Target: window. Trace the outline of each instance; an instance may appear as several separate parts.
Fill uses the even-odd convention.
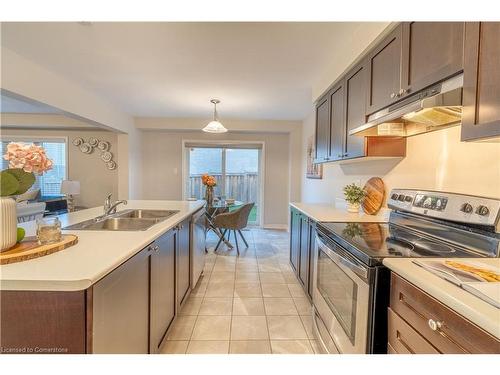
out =
[[[36,181],[30,190],[40,189],[41,195],[43,196],[60,195],[60,190],[61,182],[67,178],[67,146],[65,138],[35,138],[13,137],[9,138],[3,137],[0,143],[0,152],[2,156],[1,165],[1,170],[8,168],[8,161],[4,160],[3,156],[6,150],[7,145],[11,142],[32,143],[44,147],[48,157],[53,161],[53,168],[41,176],[35,174]]]

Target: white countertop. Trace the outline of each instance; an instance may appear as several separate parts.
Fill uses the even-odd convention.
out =
[[[387,222],[389,218],[390,210],[387,208],[382,207],[376,215],[369,215],[363,212],[361,207],[359,213],[348,213],[345,205],[328,203],[311,203],[291,202],[290,205],[317,222]]]
[[[144,231],[63,231],[63,233],[70,233],[78,235],[78,243],[74,246],[50,255],[26,261],[0,266],[0,290],[42,290],[73,291],[86,289],[149,244],[160,235],[173,227],[204,206],[205,201],[164,201],[142,200],[129,200],[127,206],[121,205],[118,211],[134,208],[176,210],[180,210],[178,213]],[[93,218],[102,214],[102,206],[59,216],[63,227]],[[35,222],[26,222],[18,225],[25,227],[27,236],[35,235]]]
[[[412,262],[412,259],[396,258],[387,258],[383,260],[383,264],[408,281],[418,287],[467,319],[491,334],[500,339],[500,310],[459,287],[437,276]],[[499,265],[500,258],[478,258],[473,261]],[[465,261],[470,259],[450,258],[449,260]],[[440,258],[440,260],[448,260],[446,259]]]

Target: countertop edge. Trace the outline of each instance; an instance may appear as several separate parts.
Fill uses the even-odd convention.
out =
[[[369,215],[363,212],[361,208],[359,213],[349,213],[345,207],[335,207],[335,205],[331,203],[313,203],[289,202],[289,206],[292,207],[317,222],[377,222],[381,223],[389,221],[389,215],[391,210],[383,206],[376,215]],[[319,214],[313,210],[322,210],[325,212]]]
[[[181,213],[176,219],[168,224],[160,230],[155,230],[150,233],[144,232],[145,236],[143,241],[138,245],[133,247],[128,251],[123,253],[123,256],[117,257],[116,262],[97,273],[90,278],[70,280],[11,280],[0,279],[0,291],[49,291],[72,292],[85,290],[89,288],[100,280],[105,277],[137,254],[149,244],[168,231],[204,207],[203,203],[201,200],[198,205]]]
[[[388,258],[383,260],[383,264],[396,274],[408,281],[468,320],[493,336],[500,340],[500,310],[462,289],[436,276],[415,264],[413,264],[411,259],[392,259]],[[480,310],[488,311],[488,314],[484,314]],[[478,258],[478,260],[484,260],[484,258]],[[494,316],[496,312],[496,320]]]

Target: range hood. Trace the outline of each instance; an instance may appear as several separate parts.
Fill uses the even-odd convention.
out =
[[[350,135],[365,136],[410,136],[460,124],[462,115],[462,98],[463,76],[462,74],[430,87],[407,98],[391,106],[369,116],[366,124],[353,129],[349,133]]]

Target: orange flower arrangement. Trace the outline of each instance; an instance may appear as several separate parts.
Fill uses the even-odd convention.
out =
[[[216,181],[215,177],[211,176],[207,174],[204,174],[202,177],[202,183],[207,186],[212,187],[216,186],[217,185],[217,181]]]

